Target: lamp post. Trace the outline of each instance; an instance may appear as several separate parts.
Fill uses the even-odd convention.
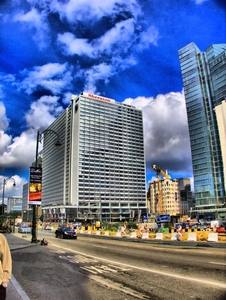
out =
[[[3,179],[3,185],[2,200],[2,216],[4,213],[4,200],[5,186],[7,182],[7,181],[12,180],[14,181],[13,186],[14,188],[16,185],[16,183],[14,178],[13,177],[9,177],[5,179]]]
[[[36,169],[38,166],[38,153],[39,143],[41,143],[42,139],[42,138],[46,133],[55,134],[57,137],[57,142],[56,140],[55,145],[58,149],[61,145],[59,137],[59,134],[53,130],[49,129],[47,129],[40,133],[39,131],[37,132],[36,147],[35,165]],[[36,243],[38,242],[37,237],[36,229],[37,225],[36,218],[36,205],[33,205],[32,218],[32,236],[31,243]]]

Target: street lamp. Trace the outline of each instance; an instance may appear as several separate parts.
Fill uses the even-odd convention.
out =
[[[38,149],[39,143],[41,143],[43,137],[46,133],[55,134],[57,137],[57,139],[55,143],[56,148],[59,148],[61,145],[59,137],[59,134],[53,130],[49,129],[47,129],[40,133],[38,130],[37,134],[36,147],[35,166],[37,169],[38,165]],[[32,243],[36,243],[38,242],[37,237],[36,229],[37,225],[36,220],[36,205],[33,205],[32,225],[32,237],[31,241]]]
[[[5,186],[7,182],[7,181],[12,180],[14,181],[13,186],[14,187],[16,186],[15,179],[13,177],[9,177],[5,179],[3,179],[3,186],[2,201],[2,216],[4,213],[4,198]]]

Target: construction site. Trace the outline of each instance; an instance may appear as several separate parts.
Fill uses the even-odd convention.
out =
[[[193,205],[192,193],[190,186],[190,178],[184,178],[172,179],[167,170],[163,171],[159,166],[153,164],[152,168],[156,171],[156,180],[150,182],[147,195],[148,206],[149,220],[150,223],[154,222],[161,223],[169,223],[186,222],[191,217],[191,213]]]

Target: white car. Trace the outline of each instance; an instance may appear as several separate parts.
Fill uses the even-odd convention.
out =
[[[25,225],[21,225],[20,227],[19,225],[18,232],[19,233],[31,233],[31,228],[29,226]]]

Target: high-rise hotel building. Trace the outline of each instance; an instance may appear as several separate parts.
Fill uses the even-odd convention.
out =
[[[189,130],[191,147],[195,194],[195,207],[194,214],[197,216],[214,216],[215,218],[226,217],[225,194],[226,196],[225,175],[226,168],[225,163],[225,123],[223,123],[225,111],[226,83],[226,44],[211,45],[205,52],[201,52],[193,42],[179,50],[179,56],[182,74],[186,104]]]
[[[42,207],[44,219],[56,219],[61,218],[71,221],[77,220],[124,221],[133,217],[137,218],[147,213],[146,192],[146,177],[144,143],[142,111],[132,106],[120,103],[115,100],[83,92],[78,96],[72,96],[71,103],[64,111],[47,129],[44,139],[42,165],[43,169],[42,186]],[[54,147],[55,135],[48,134],[48,130],[56,132],[59,136],[62,145],[59,150]]]

